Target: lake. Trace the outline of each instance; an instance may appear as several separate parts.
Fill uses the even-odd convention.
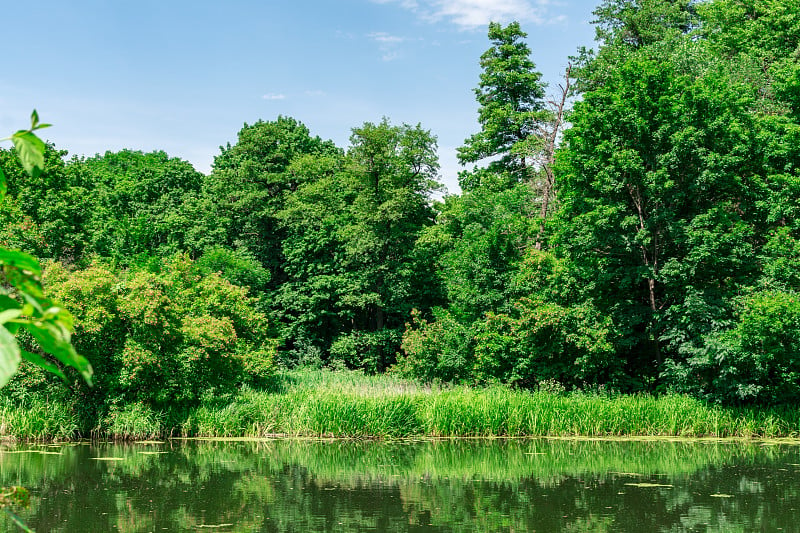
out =
[[[253,441],[174,441],[127,444],[111,443],[77,443],[42,445],[3,445],[0,451],[0,485],[24,485],[31,490],[32,508],[19,512],[36,532],[181,532],[185,531],[252,532],[355,531],[359,532],[488,531],[588,531],[663,532],[800,531],[800,448],[795,444],[709,441],[533,440],[463,440],[399,442],[285,440]],[[2,531],[16,531],[7,520]]]

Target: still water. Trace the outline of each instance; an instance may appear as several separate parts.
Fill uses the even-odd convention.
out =
[[[713,442],[538,440],[501,441],[365,442],[282,440],[262,441],[177,441],[129,444],[79,443],[56,445],[5,445],[0,448],[0,486],[23,485],[31,490],[32,506],[20,513],[36,532],[273,532],[348,531],[365,532],[482,531],[537,532],[576,531],[673,532],[800,531],[800,446],[784,444]],[[3,531],[16,531],[10,522],[0,522]]]

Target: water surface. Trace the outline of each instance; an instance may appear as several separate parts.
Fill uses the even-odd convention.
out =
[[[192,441],[128,444],[98,443],[4,446],[0,450],[0,485],[24,485],[32,491],[32,508],[20,513],[37,532],[181,532],[185,531],[256,532],[352,531],[363,532],[416,531],[576,531],[671,532],[800,531],[800,447],[795,445],[705,441],[699,442],[547,440],[397,442],[306,441],[294,440],[212,442]],[[15,530],[6,522],[3,531]]]

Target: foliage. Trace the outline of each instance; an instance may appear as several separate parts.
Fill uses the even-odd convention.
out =
[[[794,293],[763,289],[739,299],[733,327],[710,335],[706,338],[706,348],[690,359],[685,366],[672,366],[668,372],[683,390],[728,404],[793,404],[800,398],[800,343],[800,298]]]
[[[175,158],[170,158],[163,152],[144,153],[124,150],[83,160],[75,160],[69,166],[74,184],[89,191],[93,206],[91,217],[86,223],[85,251],[109,257],[121,258],[143,253],[165,255],[186,250],[196,250],[198,245],[192,242],[193,226],[199,221],[191,210],[195,208],[202,177],[189,163]]]
[[[256,294],[265,290],[270,280],[270,273],[255,258],[252,254],[243,249],[231,249],[216,245],[205,249],[197,261],[198,266],[210,272],[217,272],[223,278],[236,285],[250,288],[252,292]]]
[[[0,291],[0,387],[6,384],[17,371],[20,361],[24,359],[65,379],[62,369],[43,357],[42,353],[35,353],[36,349],[49,354],[66,367],[72,367],[80,372],[84,380],[91,385],[92,367],[86,359],[77,353],[71,342],[73,317],[64,309],[44,295],[41,279],[41,267],[35,258],[22,252],[0,248],[0,279],[3,287]],[[50,125],[40,124],[38,114],[33,110],[30,129],[18,131],[10,137],[24,169],[32,176],[38,176],[44,165],[44,143],[32,132]],[[27,333],[36,341],[34,351],[21,349],[14,335],[21,331]],[[7,187],[4,173],[0,168],[0,198],[4,199]]]
[[[337,157],[342,151],[331,142],[312,136],[306,126],[292,118],[280,116],[274,121],[258,121],[251,125],[245,124],[239,132],[236,145],[227,144],[215,158],[212,172],[203,182],[204,194],[212,200],[208,211],[202,218],[221,234],[213,243],[243,250],[250,254],[269,271],[273,285],[283,281],[281,243],[284,237],[275,215],[283,208],[285,197],[304,183],[304,175],[292,172],[289,167],[295,159],[303,155],[318,157]]]
[[[359,368],[371,373],[382,372],[395,362],[395,358],[397,347],[400,343],[400,331],[393,329],[383,329],[375,331],[355,331],[339,336],[330,347],[330,364],[334,367],[341,366],[352,369]]]
[[[469,327],[463,325],[446,310],[434,309],[434,320],[430,322],[422,317],[420,312],[416,310],[412,311],[412,322],[406,325],[402,340],[403,357],[399,358],[397,368],[402,374],[427,381],[438,380],[446,382],[464,382],[471,379],[473,367],[473,333]]]
[[[185,256],[178,255],[163,262],[160,272],[139,269],[119,270],[98,260],[83,270],[70,271],[58,263],[48,265],[45,275],[55,294],[80,317],[76,322],[76,346],[92,358],[99,373],[96,389],[80,391],[90,403],[85,408],[110,409],[113,414],[125,405],[138,402],[156,409],[166,409],[196,402],[202,394],[215,390],[222,392],[244,382],[260,382],[272,373],[274,344],[269,337],[269,326],[266,316],[255,310],[256,300],[247,295],[247,289],[233,285],[215,273],[209,273]]]
[[[588,302],[576,306],[566,307],[554,303],[524,298],[516,302],[514,310],[508,314],[488,313],[484,321],[478,324],[475,339],[475,369],[477,377],[484,380],[494,380],[532,387],[543,381],[552,380],[571,386],[594,382],[613,382],[619,369],[615,360],[613,346],[609,340],[611,325],[610,320],[601,314]]]
[[[519,144],[526,142],[537,133],[537,123],[550,118],[549,114],[544,108],[544,84],[540,81],[541,77],[530,57],[531,51],[523,40],[527,36],[516,21],[505,27],[492,21],[488,29],[488,36],[493,45],[480,57],[481,72],[479,85],[475,92],[479,106],[479,120],[481,131],[469,137],[457,151],[460,164],[473,163],[490,158],[494,158],[486,171],[464,171],[459,176],[459,184],[464,191],[470,191],[480,186],[504,187],[515,182],[530,180],[528,168],[530,162],[514,148]]]
[[[447,197],[437,220],[437,224],[426,231],[421,240],[421,245],[425,245],[436,258],[436,270],[442,281],[451,312],[462,321],[478,320],[486,311],[502,309],[508,300],[512,279],[523,257],[526,247],[533,238],[536,226],[528,211],[534,195],[526,184],[519,184],[511,188],[496,192],[480,189],[466,193],[459,197]]]
[[[348,366],[380,371],[392,364],[399,345],[400,328],[413,307],[428,307],[438,296],[432,258],[417,247],[417,240],[422,231],[433,223],[434,212],[430,204],[430,195],[437,187],[438,164],[435,138],[420,126],[393,126],[385,118],[380,124],[367,123],[353,130],[350,149],[345,157],[312,158],[302,157],[295,159],[289,170],[303,182],[286,200],[285,207],[278,215],[286,236],[283,242],[284,269],[287,279],[280,289],[277,301],[288,325],[285,335],[293,347],[315,347]]]

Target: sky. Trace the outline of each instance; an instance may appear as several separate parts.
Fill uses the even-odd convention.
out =
[[[125,148],[144,151],[161,150],[191,162],[201,172],[208,173],[222,145],[233,143],[242,125],[289,115],[305,124],[312,133],[347,148],[352,128],[387,117],[394,124],[420,124],[438,137],[442,181],[451,193],[458,193],[455,149],[479,129],[474,91],[480,74],[479,57],[489,46],[487,23],[519,20],[549,93],[556,94],[569,58],[580,46],[593,46],[592,12],[599,0],[313,0],[271,1],[141,0],[137,1],[41,0],[34,2],[9,2],[3,9],[4,67],[0,76],[0,132],[3,136],[28,126],[31,109],[37,109],[42,121],[54,124],[41,135],[72,155],[92,155]]]

